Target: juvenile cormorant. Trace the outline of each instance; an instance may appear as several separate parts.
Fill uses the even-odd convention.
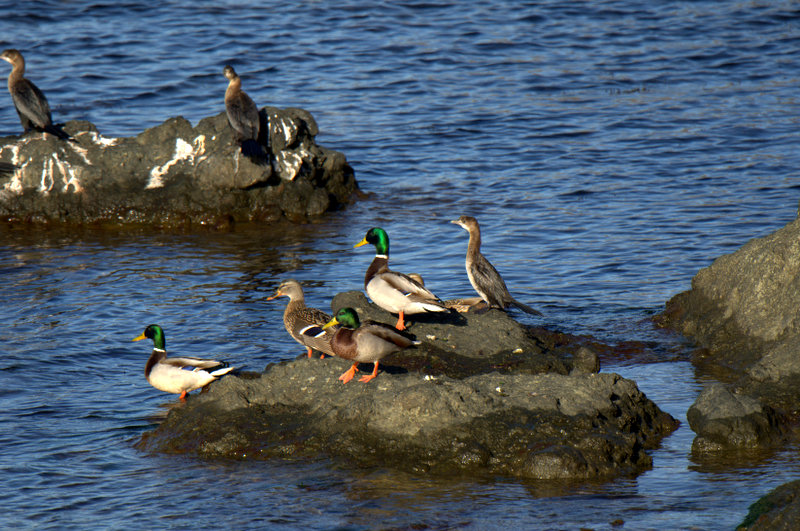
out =
[[[50,108],[45,96],[38,87],[24,77],[25,71],[25,61],[21,53],[15,49],[6,49],[0,54],[0,58],[12,64],[12,70],[8,78],[8,89],[25,132],[31,129],[52,134],[62,139],[71,139],[71,137],[58,126],[53,125]]]
[[[241,150],[244,155],[256,159],[262,160],[266,158],[264,151],[258,141],[260,126],[260,118],[258,110],[254,102],[241,88],[241,80],[231,65],[226,65],[223,70],[223,74],[229,81],[224,100],[229,124],[236,133],[236,139],[241,145]]]
[[[496,269],[480,252],[481,238],[479,224],[473,216],[463,216],[450,222],[460,226],[469,232],[469,240],[466,258],[466,269],[471,285],[486,303],[492,308],[504,309],[512,305],[530,314],[537,315],[543,315],[538,311],[517,301],[511,296],[504,281]]]

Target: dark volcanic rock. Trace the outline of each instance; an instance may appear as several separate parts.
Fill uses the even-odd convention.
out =
[[[415,322],[410,329],[424,344],[385,358],[380,376],[366,385],[355,380],[343,385],[337,378],[350,364],[337,358],[317,359],[302,358],[269,366],[264,373],[225,377],[211,386],[209,393],[192,396],[184,407],[175,408],[156,430],[144,436],[139,447],[146,450],[195,454],[208,457],[251,458],[332,456],[364,466],[390,466],[412,471],[445,474],[500,474],[525,478],[581,480],[640,472],[652,464],[647,452],[676,427],[677,422],[648,399],[633,382],[616,375],[572,370],[570,357],[542,350],[530,332],[500,311],[478,315],[453,316],[453,323]],[[333,305],[358,306],[365,317],[378,310],[353,291],[336,297]],[[497,366],[495,361],[514,355],[513,363]]]
[[[778,444],[789,431],[787,424],[796,414],[796,406],[800,397],[800,324],[798,316],[800,305],[800,221],[795,220],[773,234],[750,241],[734,253],[720,257],[693,277],[691,290],[677,295],[667,303],[666,311],[658,319],[659,323],[677,330],[696,341],[702,348],[692,359],[697,366],[729,383],[733,391],[724,392],[719,389],[703,393],[693,408],[698,413],[692,427],[703,426],[701,448],[709,441],[714,441],[707,447]],[[723,421],[717,413],[711,425],[698,420],[725,404],[730,404],[734,396],[741,407],[727,409],[732,414]],[[700,404],[701,400],[708,401],[712,395],[718,400],[719,404]]]
[[[762,405],[753,397],[733,393],[721,384],[715,384],[705,389],[686,413],[691,429],[698,435],[693,442],[693,451],[697,452],[726,449],[730,447],[743,448],[754,448],[773,445],[783,440],[784,432],[779,417],[771,407]]]
[[[173,118],[134,137],[124,138],[104,138],[89,122],[68,122],[64,128],[77,142],[69,142],[38,133],[0,139],[0,158],[17,166],[18,170],[0,177],[0,219],[30,221],[91,222],[176,224],[274,220],[282,216],[301,221],[348,204],[357,187],[353,172],[342,154],[317,145],[313,140],[318,128],[310,114],[300,109],[278,109],[269,107],[261,110],[264,134],[261,140],[270,156],[270,161],[258,164],[242,155],[223,113],[203,120],[195,127],[183,118]]]
[[[737,529],[752,531],[782,530],[791,531],[797,529],[800,518],[800,481],[793,481],[780,486],[761,498],[750,506],[747,516]]]

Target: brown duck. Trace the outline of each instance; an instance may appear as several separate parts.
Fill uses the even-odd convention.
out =
[[[338,328],[332,328],[323,330],[323,326],[331,320],[331,316],[323,311],[314,308],[310,308],[305,305],[304,294],[301,286],[297,281],[289,279],[282,282],[274,294],[266,300],[272,300],[281,296],[289,297],[289,302],[286,307],[283,318],[286,330],[296,341],[307,348],[308,357],[312,358],[312,350],[316,350],[325,354],[334,355],[330,342]]]

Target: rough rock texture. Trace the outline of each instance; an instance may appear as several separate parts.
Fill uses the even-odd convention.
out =
[[[800,480],[787,483],[778,487],[751,505],[747,516],[737,529],[753,531],[780,530],[792,531],[797,529],[800,518]]]
[[[589,372],[583,354],[574,358],[563,353],[544,351],[530,331],[497,310],[479,314],[452,317],[454,323],[415,322],[410,329],[424,344],[387,357],[381,365],[383,371],[373,382],[342,384],[337,378],[350,364],[337,358],[295,360],[272,365],[263,372],[228,376],[213,384],[208,393],[190,397],[185,407],[173,409],[160,427],[144,436],[138,447],[153,451],[191,453],[208,457],[247,458],[330,456],[363,466],[391,466],[406,470],[442,474],[498,474],[528,478],[586,480],[639,472],[652,464],[647,451],[678,426],[676,421],[650,401],[633,382],[617,375]],[[381,311],[367,302],[360,293],[351,292],[335,297],[333,307],[358,305],[364,317]]]
[[[691,290],[677,295],[667,303],[666,311],[658,319],[658,323],[675,329],[696,341],[702,347],[692,359],[698,367],[727,382],[732,390],[727,393],[717,389],[703,393],[694,407],[696,422],[690,423],[706,441],[715,441],[706,448],[778,444],[790,430],[788,424],[797,416],[796,405],[800,399],[800,232],[800,220],[796,220],[770,235],[751,240],[734,253],[720,257],[693,277]],[[716,410],[728,411],[731,415],[723,419],[718,413],[708,418],[708,413]],[[738,408],[729,407],[733,400],[740,402]],[[699,419],[714,418],[711,424]]]
[[[216,224],[243,221],[273,220],[282,216],[300,220],[319,215],[347,204],[358,187],[353,173],[343,154],[317,145],[313,138],[319,131],[312,116],[302,109],[279,109],[268,107],[261,110],[263,136],[259,140],[270,154],[270,160],[259,164],[242,155],[224,113],[201,120],[195,128],[183,118],[173,118],[134,137],[104,138],[90,122],[68,122],[63,128],[77,140],[70,142],[39,133],[0,138],[0,160],[19,166],[12,175],[0,176],[0,219],[26,221],[149,223],[172,225],[188,223]]]
[[[781,418],[771,407],[762,405],[759,401],[750,396],[733,393],[721,384],[714,384],[704,390],[686,413],[691,428],[697,435],[693,442],[693,452],[715,450],[723,450],[731,446],[744,449],[771,445],[779,443],[783,440],[784,430],[781,425]]]

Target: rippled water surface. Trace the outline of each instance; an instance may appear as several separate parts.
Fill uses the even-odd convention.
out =
[[[710,260],[795,219],[798,197],[800,12],[793,2],[517,2],[283,2],[111,2],[0,2],[0,45],[24,51],[29,77],[47,94],[56,121],[89,119],[107,136],[129,136],[179,114],[194,122],[223,111],[223,65],[233,63],[257,104],[308,108],[320,124],[319,143],[346,153],[368,198],[313,225],[236,228],[232,233],[0,227],[0,460],[3,527],[30,528],[249,528],[611,528],[613,521],[631,529],[734,528],[751,502],[778,484],[800,477],[796,449],[720,462],[694,461],[685,413],[706,381],[687,361],[689,345],[678,336],[654,329],[648,320]],[[470,293],[463,265],[467,233],[448,222],[462,214],[476,215],[483,227],[484,252],[500,269],[515,296],[545,312],[544,325],[610,342],[639,341],[646,346],[627,360],[604,359],[604,369],[635,379],[645,393],[684,424],[654,452],[654,468],[636,477],[578,487],[487,478],[480,480],[410,476],[387,470],[358,470],[337,462],[215,462],[138,453],[132,445],[176,404],[175,397],[150,388],[141,375],[150,347],[129,341],[152,321],[165,326],[170,352],[218,355],[253,371],[302,352],[281,327],[284,302],[264,301],[283,277],[302,280],[309,303],[325,309],[336,292],[359,288],[372,253],[351,247],[374,224],[388,229],[396,269],[419,272],[442,298]],[[0,135],[21,130],[9,97],[0,95]]]

